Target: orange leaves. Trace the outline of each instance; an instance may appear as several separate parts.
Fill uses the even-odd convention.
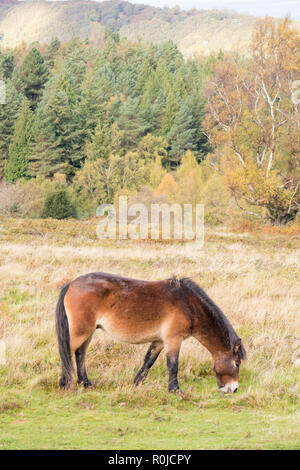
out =
[[[155,195],[164,195],[168,196],[169,200],[171,201],[175,198],[177,191],[178,186],[174,178],[173,178],[172,174],[168,173],[166,173],[161,182],[155,192]]]
[[[233,54],[227,56],[224,63],[216,66],[214,76],[206,87],[207,107],[207,116],[204,122],[205,129],[215,150],[215,157],[219,156],[218,166],[225,173],[228,186],[237,198],[244,200],[247,204],[267,208],[273,219],[279,212],[281,218],[286,214],[297,213],[300,200],[299,187],[299,164],[300,152],[299,113],[291,97],[295,76],[294,71],[300,69],[299,40],[299,33],[292,29],[290,20],[275,21],[268,18],[257,22],[250,49],[250,55],[246,57],[239,57]]]

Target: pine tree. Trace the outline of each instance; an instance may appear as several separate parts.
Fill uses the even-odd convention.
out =
[[[118,128],[117,123],[110,126],[107,121],[101,122],[100,120],[97,125],[94,133],[91,138],[91,140],[87,142],[85,150],[86,155],[88,160],[93,161],[98,159],[102,159],[107,160],[111,154],[120,155],[122,151],[121,146],[121,141],[123,134]]]
[[[54,66],[55,60],[56,58],[61,45],[59,40],[57,37],[53,39],[49,45],[45,56],[45,63],[49,70],[52,70]]]
[[[136,96],[136,81],[135,72],[134,74],[132,70],[126,68],[118,74],[117,85],[117,87],[118,91],[126,96],[128,96],[132,97]]]
[[[137,91],[139,94],[143,94],[145,87],[145,85],[152,74],[153,70],[153,66],[152,66],[150,58],[147,56],[145,56],[138,74],[137,81]]]
[[[178,69],[184,64],[184,60],[182,55],[175,43],[173,41],[169,40],[169,41],[163,43],[158,46],[157,51],[157,56],[158,58],[162,57],[168,69],[173,73]]]
[[[166,96],[164,91],[160,90],[153,104],[150,105],[148,110],[144,113],[145,117],[149,125],[149,132],[154,134],[158,134],[162,132],[161,131],[166,105]]]
[[[124,135],[123,144],[126,151],[134,148],[139,141],[141,137],[145,134],[147,129],[147,125],[141,116],[140,112],[139,103],[137,99],[129,99],[122,105],[119,119],[118,117],[117,122],[121,130],[124,131]]]
[[[176,95],[180,96],[180,98],[185,98],[187,95],[187,85],[186,78],[185,78],[187,73],[185,69],[185,67],[183,67],[177,71],[174,82],[173,91]]]
[[[108,123],[103,124],[100,120],[96,127],[95,132],[92,136],[91,141],[87,143],[86,148],[86,153],[87,157],[90,161],[94,161],[100,158],[103,159],[108,159],[111,152],[110,143],[111,145],[111,129]]]
[[[14,55],[12,51],[7,52],[9,53],[3,53],[0,49],[0,79],[5,80],[11,79],[13,73],[14,67]]]
[[[49,72],[46,66],[43,58],[39,51],[34,47],[27,55],[24,60],[20,68],[18,76],[18,81],[22,87],[21,91],[23,92],[30,102],[33,110],[35,109],[42,96],[44,87],[47,80]]]
[[[54,173],[63,173],[69,176],[73,174],[76,168],[80,167],[83,157],[82,149],[83,143],[83,131],[80,125],[78,113],[71,107],[69,99],[65,91],[61,90],[59,77],[50,83],[40,104],[36,114],[36,119],[34,133],[34,141],[31,147],[30,164],[30,172],[32,176],[40,175],[47,176],[53,176]]]
[[[30,145],[32,138],[34,115],[30,108],[30,104],[26,97],[24,97],[22,103],[19,116],[16,122],[14,133],[9,148],[9,158],[6,164],[5,173],[5,179],[13,183],[20,178],[27,177],[28,175],[28,164]]]
[[[194,152],[196,156],[198,163],[205,159],[206,155],[210,152],[211,148],[207,137],[203,129],[202,124],[204,120],[205,116],[205,111],[206,103],[200,92],[196,90],[189,95],[186,101],[187,106],[188,106],[190,111],[193,118],[192,122],[191,127],[195,129],[195,145]]]
[[[64,60],[64,65],[67,76],[71,83],[74,90],[79,97],[81,88],[86,72],[86,66],[84,54],[84,47],[82,43],[80,43],[78,38],[73,38],[69,43],[67,49],[67,54]]]
[[[154,103],[159,93],[163,88],[162,77],[159,77],[157,71],[152,71],[152,72],[149,76],[147,81],[145,84],[143,91],[142,102],[142,107],[146,107]]]
[[[192,151],[196,149],[196,130],[193,126],[194,122],[193,116],[188,106],[184,103],[182,103],[178,112],[175,118],[174,123],[168,135],[168,141],[170,142],[171,146],[169,161],[172,167],[179,165],[182,157],[186,151],[190,149]]]
[[[104,49],[104,56],[112,70],[115,75],[119,73],[122,67],[121,59],[118,54],[118,46],[120,39],[118,32],[112,31],[108,28],[105,30]]]
[[[21,95],[17,91],[14,86],[11,80],[6,81],[6,104],[1,104],[0,107],[0,178],[4,177],[5,164],[8,158],[9,152],[9,146],[12,136],[14,132],[15,123],[18,116],[19,109],[21,100]]]
[[[34,176],[52,177],[55,173],[70,174],[71,168],[67,156],[55,135],[51,121],[47,117],[42,111],[37,113],[33,129],[34,139],[30,148],[29,167],[28,171],[30,176]]]
[[[163,116],[162,122],[162,126],[161,131],[163,135],[167,136],[174,122],[177,112],[178,114],[179,108],[179,103],[180,99],[178,95],[175,94],[173,90],[171,90],[167,97],[164,118]]]
[[[116,76],[111,68],[108,63],[104,63],[98,67],[95,71],[95,80],[99,89],[107,100],[113,96],[115,96],[117,92],[116,81],[117,81]]]
[[[99,79],[99,75],[93,70],[88,71],[84,81],[82,84],[81,92],[80,101],[78,105],[78,110],[83,120],[83,125],[87,134],[94,131],[99,120],[103,121],[106,119],[107,109],[107,104],[105,96],[101,88],[101,83]]]

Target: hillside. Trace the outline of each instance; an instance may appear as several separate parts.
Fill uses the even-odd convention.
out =
[[[88,37],[94,44],[102,45],[104,29],[108,27],[133,40],[140,38],[144,41],[150,41],[155,43],[171,39],[177,44],[186,57],[197,51],[207,52],[212,49],[230,49],[236,42],[244,44],[249,38],[255,18],[251,16],[238,14],[233,12],[214,10],[199,10],[182,11],[178,8],[159,8],[143,5],[136,5],[123,1],[114,0],[103,2],[97,2],[85,0],[71,0],[63,2],[53,2],[42,0],[29,0],[21,2],[14,0],[0,0],[0,35],[2,39],[0,43],[3,47],[14,47],[23,41],[30,43],[37,41],[49,43],[56,35],[61,41],[67,41],[74,34],[83,38]]]

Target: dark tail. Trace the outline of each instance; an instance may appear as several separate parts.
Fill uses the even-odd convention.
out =
[[[74,368],[71,356],[70,345],[70,339],[68,319],[66,313],[64,305],[64,298],[66,294],[69,287],[69,282],[61,290],[57,304],[56,309],[56,329],[58,340],[59,353],[61,358],[62,366],[62,375],[60,381],[60,385],[62,388],[66,388],[71,384]]]

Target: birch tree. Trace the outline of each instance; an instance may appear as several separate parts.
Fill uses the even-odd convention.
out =
[[[227,183],[240,208],[256,216],[269,219],[273,225],[284,225],[295,218],[298,212],[300,200],[299,181],[300,137],[300,99],[296,99],[295,87],[300,76],[300,39],[299,32],[293,29],[289,19],[278,21],[267,18],[257,22],[248,53],[244,58],[233,54],[227,57],[223,63],[216,66],[214,75],[206,86],[207,108],[208,113],[204,124],[211,144],[215,150],[210,163],[217,169],[225,173]]]

